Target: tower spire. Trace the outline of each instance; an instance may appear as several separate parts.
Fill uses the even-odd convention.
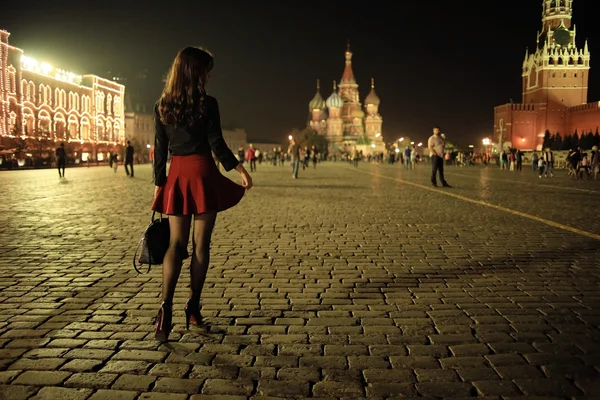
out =
[[[374,78],[371,78],[371,88],[374,88]]]
[[[337,90],[337,84],[335,80],[333,82],[333,89],[334,91]]]
[[[316,82],[316,88],[318,92],[320,89],[320,79],[317,79]]]

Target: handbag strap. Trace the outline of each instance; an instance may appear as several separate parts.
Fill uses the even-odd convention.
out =
[[[139,249],[144,239],[143,237],[139,242],[136,248],[133,259],[133,266],[135,270],[138,274],[146,274],[150,272],[151,266],[152,265],[151,263],[149,264],[146,272],[145,273],[140,271],[137,266],[137,262],[136,262]]]

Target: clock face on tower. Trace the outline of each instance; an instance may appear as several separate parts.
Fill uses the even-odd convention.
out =
[[[571,35],[569,31],[567,29],[563,28],[559,28],[559,29],[555,31],[553,36],[556,43],[562,46],[567,46],[571,41]]]

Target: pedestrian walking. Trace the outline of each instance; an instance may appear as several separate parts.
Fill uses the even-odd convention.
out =
[[[248,161],[250,165],[250,171],[255,173],[256,169],[256,163],[257,161],[256,150],[253,145],[254,144],[250,144],[248,149],[246,153],[246,158]]]
[[[428,149],[429,149],[432,166],[431,182],[434,187],[437,187],[437,176],[438,174],[443,187],[451,187],[446,181],[444,177],[444,165],[445,143],[445,139],[441,135],[439,127],[433,127],[433,135],[428,140]]]
[[[55,152],[56,158],[56,162],[59,174],[59,178],[64,178],[67,159],[66,154],[66,152],[64,148],[64,143],[61,143],[59,147],[57,148]]]
[[[125,160],[124,165],[127,176],[134,177],[133,158],[134,160],[134,149],[130,142],[131,141],[127,141],[127,145],[126,149]],[[130,168],[131,170],[128,169]]]
[[[169,246],[163,260],[162,279],[162,302],[156,318],[155,338],[160,341],[167,341],[172,327],[173,298],[183,262],[188,256],[187,249],[191,225],[193,219],[193,249],[190,268],[190,296],[185,307],[186,329],[190,323],[202,325],[201,296],[210,261],[210,244],[217,213],[235,206],[253,185],[251,177],[227,145],[222,134],[218,103],[216,99],[206,94],[206,85],[213,67],[213,57],[209,52],[195,47],[186,47],[178,53],[171,68],[162,94],[155,108],[155,152],[154,157],[155,197],[152,207],[154,211],[169,215],[170,237]],[[238,185],[221,174],[215,164],[211,151],[217,156],[224,169],[229,171],[235,168],[241,176],[242,186]],[[168,177],[166,171],[168,153],[172,154]]]
[[[298,179],[298,175],[300,163],[300,146],[296,142],[293,136],[290,140],[290,144],[288,149],[288,153],[291,157],[292,169],[292,179]]]

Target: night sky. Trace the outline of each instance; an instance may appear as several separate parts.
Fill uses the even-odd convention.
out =
[[[30,0],[0,2],[0,28],[11,32],[10,43],[25,50],[26,54],[61,68],[81,74],[92,73],[107,77],[108,71],[131,77],[147,69],[147,82],[139,96],[152,105],[162,90],[162,80],[178,50],[189,45],[202,45],[214,53],[216,66],[208,89],[219,101],[224,126],[245,127],[251,140],[281,141],[292,128],[304,128],[308,112],[308,104],[315,92],[315,80],[320,77],[322,97],[330,96],[333,80],[340,80],[344,66],[344,52],[348,39],[354,54],[353,67],[363,101],[369,90],[370,78],[375,77],[376,92],[381,99],[380,111],[383,117],[383,134],[388,142],[406,134],[417,140],[427,139],[433,125],[440,125],[451,141],[464,145],[477,142],[493,132],[493,106],[521,99],[521,69],[526,47],[534,48],[536,33],[541,27],[542,0],[493,1],[489,0],[357,2],[347,1],[241,1],[73,1]],[[592,0],[576,0],[574,15],[579,47],[588,37],[592,60],[590,100],[600,100],[600,73],[594,73],[594,60],[600,57],[600,35],[593,22]]]

